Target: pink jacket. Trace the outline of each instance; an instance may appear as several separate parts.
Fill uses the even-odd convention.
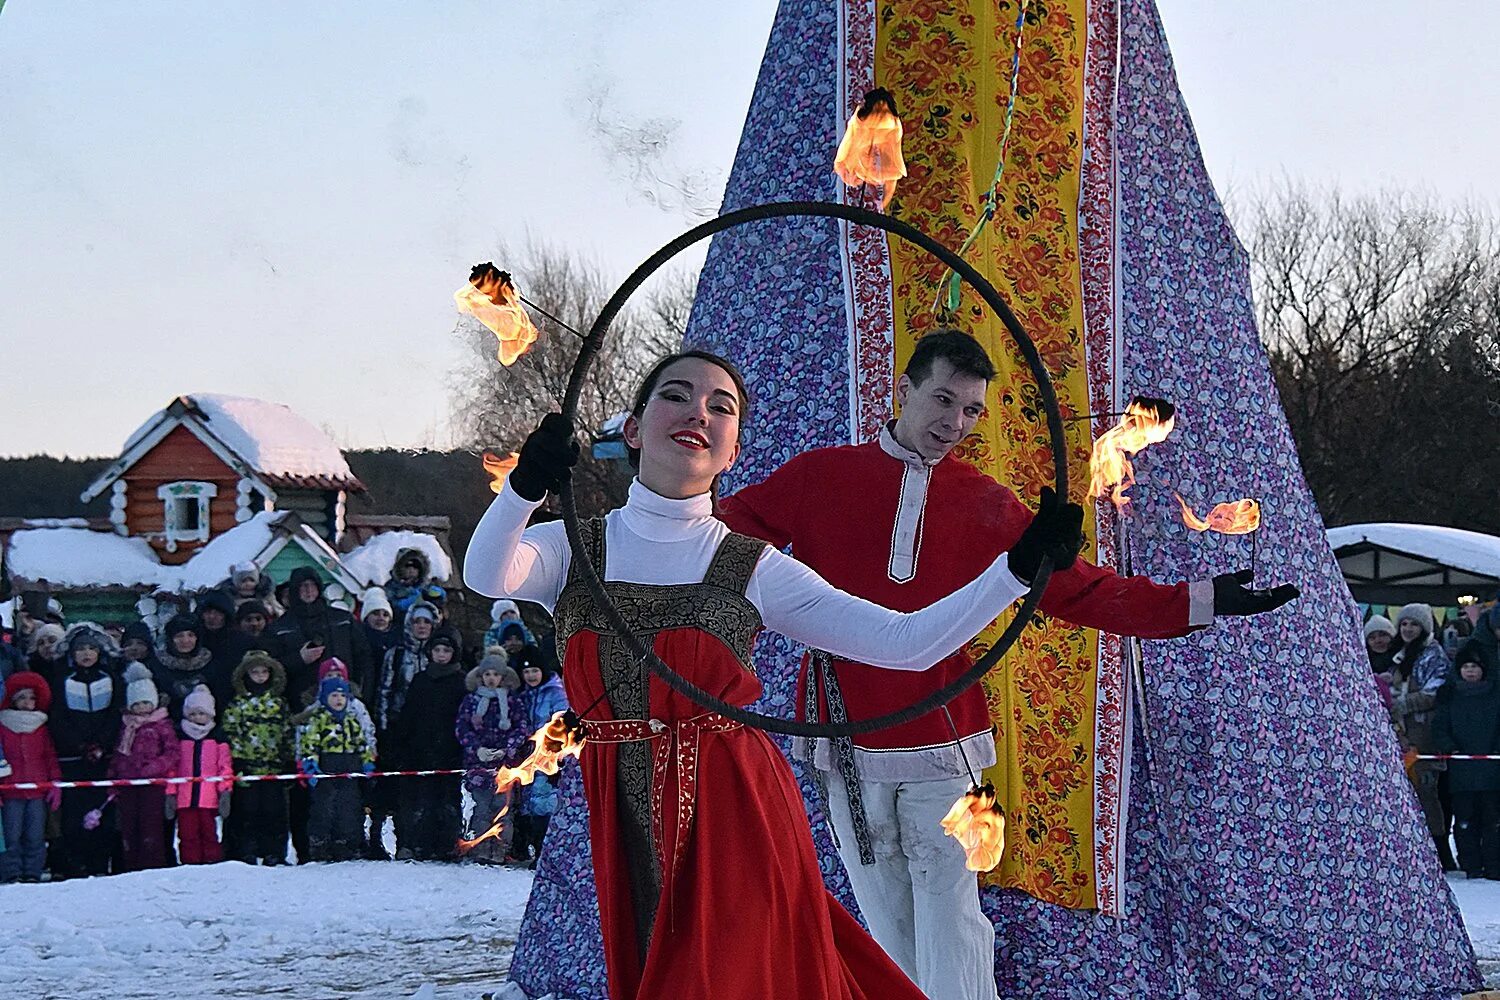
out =
[[[234,773],[230,748],[216,730],[200,741],[183,736],[178,743],[179,754],[177,777],[232,777]],[[229,782],[193,782],[174,786],[178,810],[192,808],[217,809],[221,790],[226,790],[231,787]]]

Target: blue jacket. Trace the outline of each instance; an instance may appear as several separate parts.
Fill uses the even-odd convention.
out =
[[[515,706],[520,709],[521,720],[512,719],[514,725],[518,723],[521,731],[529,735],[544,726],[556,712],[566,711],[569,707],[560,677],[553,675],[534,688],[523,687],[515,695]],[[531,785],[525,786],[521,798],[521,814],[535,816],[552,816],[557,806],[556,780],[539,775]],[[532,745],[528,741],[522,749],[528,753]]]

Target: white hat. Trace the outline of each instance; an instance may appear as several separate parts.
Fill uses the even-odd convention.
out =
[[[494,601],[491,611],[492,622],[499,623],[506,612],[511,612],[519,616],[519,609],[515,601],[507,599],[499,599]]]
[[[1384,632],[1392,636],[1396,635],[1396,626],[1387,618],[1380,615],[1374,615],[1364,625],[1363,633],[1365,638],[1376,632]]]
[[[366,617],[374,611],[384,611],[391,614],[392,610],[390,602],[382,587],[376,586],[371,586],[364,591],[360,598],[361,610],[362,617]]]
[[[138,662],[132,661],[124,672],[124,679],[127,683],[125,704],[126,708],[141,702],[148,702],[154,706],[159,703],[159,694],[152,678],[150,669]]]

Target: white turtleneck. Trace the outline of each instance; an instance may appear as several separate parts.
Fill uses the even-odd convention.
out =
[[[754,571],[746,594],[767,627],[805,644],[857,662],[900,670],[923,670],[964,646],[1027,589],[1009,572],[1006,554],[1000,555],[976,580],[927,608],[911,613],[895,612],[840,591],[798,560],[768,546]],[[700,582],[729,528],[712,516],[712,499],[706,494],[680,500],[662,497],[633,480],[626,505],[606,515],[607,581],[671,585]],[[572,554],[561,521],[526,527],[527,521],[539,503],[521,499],[507,484],[477,525],[464,561],[463,575],[466,586],[487,596],[529,600],[553,609],[567,578]]]

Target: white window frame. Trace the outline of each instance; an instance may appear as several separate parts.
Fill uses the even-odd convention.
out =
[[[165,484],[158,488],[157,495],[164,503],[164,536],[169,551],[174,551],[181,542],[208,542],[210,534],[210,502],[217,494],[217,486],[212,483],[197,481],[179,481]],[[197,527],[192,529],[179,528],[175,508],[180,504],[195,503],[197,507]]]

